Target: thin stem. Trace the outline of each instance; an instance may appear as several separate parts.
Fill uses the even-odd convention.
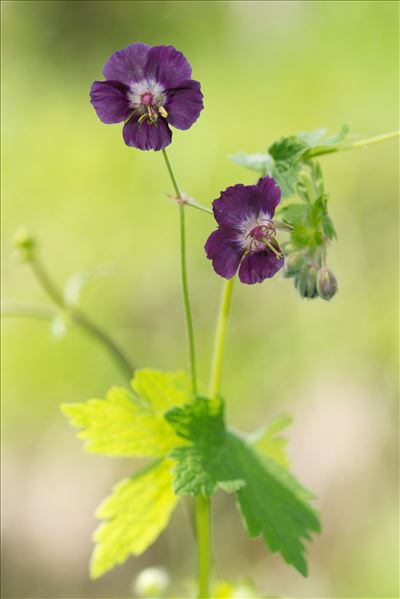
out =
[[[185,203],[179,202],[180,226],[180,244],[181,266],[181,276],[183,299],[187,333],[189,356],[193,395],[196,396],[197,392],[197,377],[196,370],[195,347],[193,322],[191,308],[187,272],[186,245],[185,209]],[[182,197],[174,174],[166,151],[164,148],[162,151],[171,180],[178,199]]]
[[[211,521],[210,498],[200,495],[196,497],[196,521],[198,552],[198,599],[210,599],[210,576],[211,554]]]
[[[209,392],[210,397],[214,398],[219,395],[221,383],[223,359],[227,334],[234,278],[232,278],[225,282],[223,289],[217,326],[212,364]]]
[[[400,131],[394,131],[386,133],[366,139],[353,142],[351,144],[341,147],[343,148],[339,148],[338,147],[339,151],[346,150],[361,148],[378,143],[394,139],[400,136]]]
[[[57,313],[55,310],[47,308],[43,306],[22,302],[5,302],[1,307],[1,315],[7,317],[27,317],[47,321],[52,321],[56,317]]]
[[[54,303],[63,311],[69,315],[72,320],[78,325],[88,334],[103,345],[107,349],[126,378],[130,382],[135,368],[125,354],[108,334],[96,324],[85,314],[73,306],[66,303],[62,293],[47,272],[36,254],[29,262],[39,283]]]
[[[357,141],[351,143],[336,147],[323,147],[320,149],[315,149],[314,152],[312,148],[306,153],[308,158],[312,158],[323,155],[333,153],[356,149],[365,148],[371,145],[382,142],[397,138],[400,134],[400,131],[393,131],[387,133]]]

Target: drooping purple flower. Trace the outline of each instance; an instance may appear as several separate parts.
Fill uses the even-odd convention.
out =
[[[239,278],[242,283],[249,284],[260,283],[276,274],[284,265],[284,259],[275,236],[276,230],[273,218],[276,208],[280,201],[280,190],[273,178],[265,177],[259,180],[257,185],[244,185],[240,184],[232,186],[223,191],[218,199],[213,202],[213,210],[215,218],[219,226],[209,237],[205,245],[206,256],[212,261],[215,272],[226,279],[232,278],[239,269]]]
[[[95,81],[92,85],[90,93],[91,102],[100,120],[108,125],[124,121],[123,137],[126,144],[143,150],[161,150],[171,142],[172,134],[169,125],[183,130],[190,128],[197,119],[203,107],[202,94],[200,90],[200,83],[191,79],[191,67],[185,57],[172,46],[158,46],[152,47],[142,43],[135,43],[111,55],[103,70],[106,81]]]

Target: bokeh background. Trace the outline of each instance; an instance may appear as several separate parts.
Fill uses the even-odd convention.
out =
[[[346,121],[353,132],[367,137],[398,128],[398,6],[397,2],[240,2],[3,1],[3,235],[3,299],[49,304],[28,267],[15,260],[12,249],[13,232],[24,224],[39,238],[42,259],[61,287],[71,274],[106,264],[112,274],[97,280],[83,292],[82,308],[115,336],[137,365],[173,370],[187,365],[179,280],[178,214],[165,192],[173,191],[160,154],[129,150],[122,142],[120,126],[103,126],[88,102],[89,87],[112,52],[134,41],[174,45],[188,57],[205,94],[205,110],[190,132],[175,132],[170,154],[181,187],[207,205],[227,186],[237,182],[252,183],[254,175],[226,159],[237,151],[261,152],[280,135],[326,126],[333,134]],[[214,503],[215,535],[215,576],[235,581],[247,576],[269,595],[312,598],[397,598],[398,560],[397,399],[397,212],[398,154],[395,140],[366,149],[321,158],[338,239],[329,252],[329,262],[338,279],[340,290],[332,302],[300,300],[289,280],[278,277],[257,287],[236,286],[223,389],[230,423],[248,431],[286,411],[296,418],[288,434],[292,467],[304,484],[316,491],[324,531],[310,547],[310,577],[305,579],[266,551],[261,541],[248,541],[230,497],[219,493]],[[175,596],[184,597],[195,566],[195,545],[184,511],[176,510],[171,527],[142,558],[134,558],[94,583],[87,578],[95,508],[116,481],[138,468],[136,461],[106,459],[85,453],[58,409],[60,403],[104,396],[107,389],[124,381],[105,350],[74,328],[63,339],[55,339],[47,322],[7,317],[3,321],[3,598],[128,598],[132,579],[146,565],[164,565],[173,575]],[[214,274],[201,249],[214,224],[208,215],[188,210],[189,266],[201,380],[207,382],[214,324],[221,282]]]

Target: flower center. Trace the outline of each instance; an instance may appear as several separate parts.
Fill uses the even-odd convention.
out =
[[[277,248],[277,244],[275,240],[276,228],[271,220],[264,218],[260,221],[257,221],[257,225],[253,223],[251,227],[244,233],[243,246],[247,251],[254,252],[261,251],[269,248],[279,259],[282,255]]]
[[[141,104],[145,105],[149,105],[153,104],[153,94],[150,92],[145,92],[141,97]]]
[[[167,118],[168,114],[163,105],[165,99],[164,90],[158,82],[145,80],[140,82],[136,82],[132,84],[128,97],[132,111],[131,118],[136,116],[139,124],[146,120],[151,124],[156,123],[159,117]]]

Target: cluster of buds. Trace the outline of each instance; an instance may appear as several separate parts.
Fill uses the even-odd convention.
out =
[[[335,277],[330,269],[314,260],[310,259],[308,251],[295,251],[289,255],[286,260],[284,272],[284,277],[294,277],[295,286],[301,296],[310,299],[319,297],[325,300],[329,300],[337,293],[337,282]]]

